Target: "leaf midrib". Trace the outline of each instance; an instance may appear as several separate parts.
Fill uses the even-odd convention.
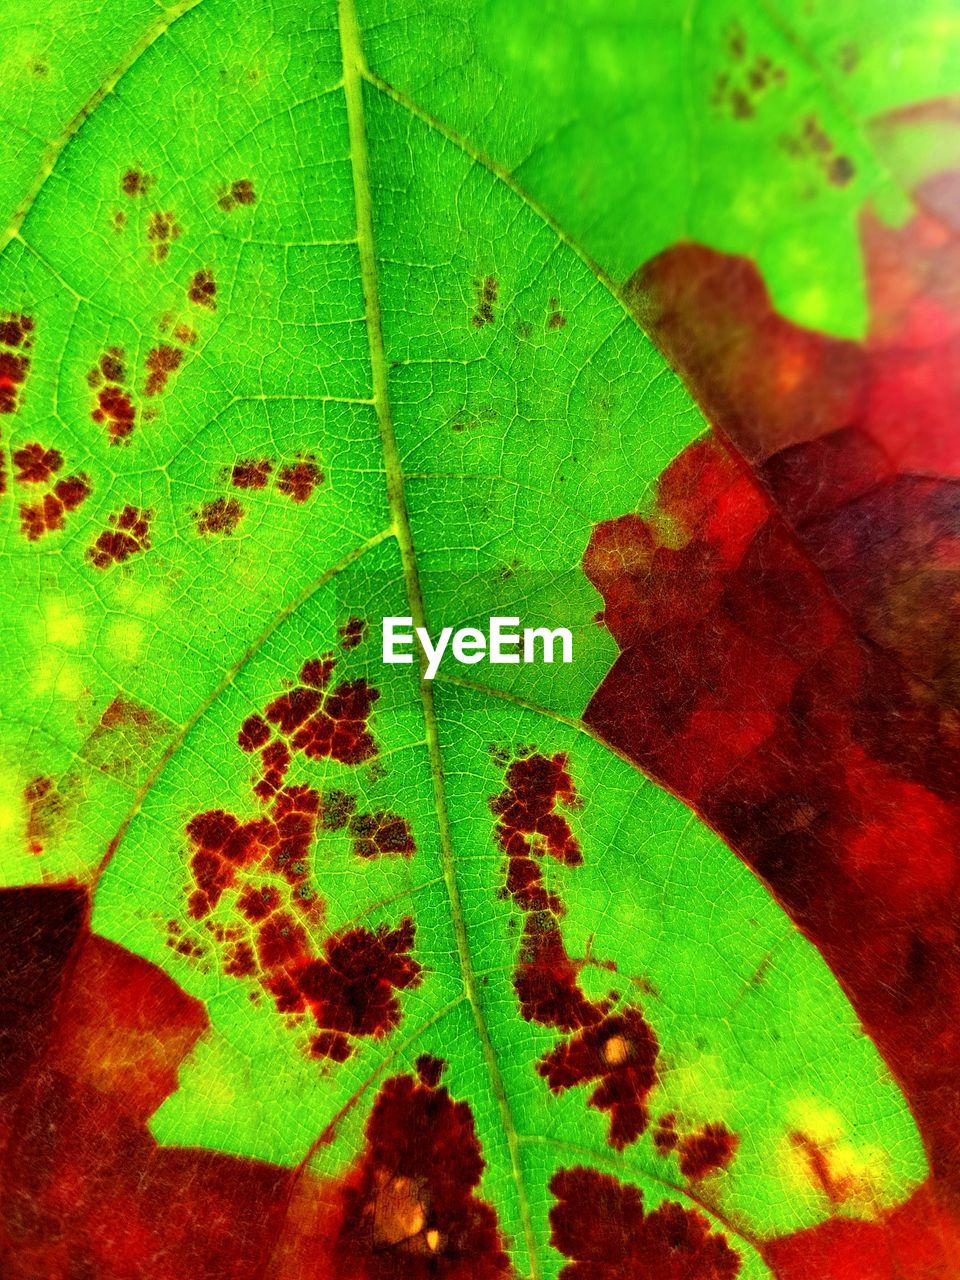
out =
[[[365,65],[355,0],[339,0],[338,14],[355,204],[357,241],[366,317],[374,406],[380,432],[386,478],[388,505],[398,546],[409,609],[415,627],[425,627],[426,621],[414,545],[405,496],[404,477],[391,410],[388,381],[388,363],[384,344],[373,223],[373,204],[364,102],[364,80],[370,78]],[[507,1145],[527,1254],[531,1280],[540,1280],[536,1241],[522,1169],[518,1137],[506,1089],[480,1002],[456,874],[437,717],[432,685],[425,677],[425,654],[419,652],[419,689],[432,779],[442,865],[463,987],[472,1012]]]

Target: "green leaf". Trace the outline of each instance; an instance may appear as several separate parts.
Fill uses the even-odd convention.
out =
[[[116,26],[108,79],[90,54],[88,105],[61,136],[50,172],[7,188],[30,196],[1,259],[5,492],[0,806],[5,884],[80,880],[94,889],[93,930],[157,964],[206,1007],[210,1022],[150,1125],[159,1143],[224,1150],[339,1179],[359,1155],[376,1091],[427,1053],[447,1063],[442,1085],[470,1108],[486,1167],[477,1194],[494,1208],[517,1275],[555,1277],[563,1264],[549,1221],[556,1171],[586,1164],[642,1189],[647,1212],[666,1199],[696,1207],[741,1259],[741,1276],[765,1276],[761,1243],[832,1212],[821,1165],[851,1188],[844,1212],[869,1217],[904,1198],[926,1171],[909,1112],[829,972],[761,886],[697,817],[589,735],[578,716],[615,654],[580,564],[593,524],[644,504],[665,464],[705,428],[692,401],[574,240],[549,222],[507,173],[368,72],[354,3],[274,14],[205,1],[123,41]],[[575,662],[443,670],[435,683],[380,661],[380,618],[406,614],[430,628],[484,624],[492,613],[573,631]],[[609,1031],[590,1080],[551,1090],[549,1065],[587,1034],[521,1010],[516,980],[555,935],[593,1025]],[[626,1126],[616,1107],[588,1101],[643,1044],[614,1020],[629,1017],[654,1034],[649,1085],[626,1077],[644,1114]],[[683,1173],[676,1143],[707,1125],[727,1127],[736,1153],[701,1181]],[[525,768],[564,775],[529,828],[515,813]],[[557,918],[508,879],[508,863],[526,855]],[[271,938],[249,904],[255,891],[273,904]],[[311,999],[289,995],[312,964]],[[261,735],[293,752],[284,770]]]
[[[393,0],[367,0],[369,65],[396,91],[454,128],[513,177],[619,282],[661,249],[686,238],[756,259],[778,309],[796,322],[850,337],[863,334],[867,312],[857,223],[865,203],[876,203],[891,217],[902,216],[908,205],[881,143],[867,127],[871,117],[922,98],[955,92],[960,76],[956,8],[947,0],[872,4],[859,0],[818,0],[798,6],[761,0],[747,6],[728,0],[636,4],[635,0],[590,0],[582,4],[516,5],[504,0],[461,0],[400,6]]]

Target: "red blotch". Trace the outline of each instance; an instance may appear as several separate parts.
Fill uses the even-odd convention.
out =
[[[366,1148],[360,1160],[334,1188],[335,1197],[327,1209],[317,1272],[318,1280],[337,1280],[348,1275],[355,1280],[510,1280],[515,1274],[506,1255],[494,1209],[475,1194],[485,1166],[468,1104],[453,1101],[445,1087],[431,1087],[408,1076],[396,1076],[384,1082],[366,1125]]]
[[[193,304],[203,307],[212,311],[216,311],[216,302],[217,286],[212,273],[209,269],[203,269],[195,272],[188,289],[188,298]]]
[[[574,962],[567,953],[557,921],[549,911],[530,913],[526,918],[514,983],[523,1017],[528,1020],[570,1031],[597,1023],[609,1007],[608,1002],[594,1003],[584,996],[579,985],[580,965]]]
[[[956,490],[960,471],[960,317],[956,289],[960,260],[955,169],[922,182],[913,218],[893,229],[866,215],[862,224],[871,319],[863,342],[843,341],[796,327],[776,313],[753,265],[688,244],[658,257],[634,280],[631,293],[646,325],[689,381],[725,443],[701,441],[687,449],[661,476],[655,512],[598,525],[584,567],[604,597],[605,620],[622,653],[585,713],[591,726],[697,808],[768,884],[841,981],[862,1023],[906,1093],[938,1176],[960,1188],[960,1112],[953,1103],[960,1060],[960,926],[953,906],[960,883],[960,735],[955,654],[960,608]]]
[[[421,1084],[429,1088],[437,1087],[446,1068],[446,1061],[429,1054],[423,1054],[418,1057],[415,1064],[416,1072]]]
[[[204,503],[194,515],[198,534],[202,536],[228,535],[234,532],[244,514],[243,508],[237,500],[232,498],[228,499],[222,497]]]
[[[268,458],[258,460],[247,460],[238,462],[233,466],[231,474],[232,483],[236,488],[261,490],[266,487],[274,464]]]
[[[399,856],[410,857],[417,851],[407,819],[393,812],[379,811],[373,814],[354,814],[349,821],[349,832],[353,840],[353,853],[360,858],[371,859],[383,856]]]
[[[611,1014],[559,1044],[540,1060],[538,1070],[553,1091],[558,1092],[596,1080],[600,1082],[590,1095],[589,1106],[610,1113],[609,1143],[618,1151],[637,1139],[645,1130],[648,1119],[646,1098],[657,1082],[656,1066],[659,1049],[655,1034],[638,1009],[627,1009],[621,1014]]]
[[[57,482],[52,491],[47,493],[38,501],[20,506],[20,523],[21,531],[28,541],[36,541],[48,533],[62,530],[65,526],[65,517],[67,513],[77,508],[91,492],[88,480],[84,475],[67,477]]]
[[[264,719],[257,713],[247,718],[242,725],[238,735],[238,744],[243,751],[251,752],[261,747],[270,740],[271,732],[270,728]]]
[[[155,1280],[221,1280],[256,1280],[281,1227],[290,1181],[289,1170],[200,1149],[157,1146],[146,1120],[176,1087],[178,1068],[208,1025],[202,1004],[183,993],[158,967],[87,931],[88,900],[80,889],[30,888],[0,892],[0,1006],[5,1010],[0,1038],[0,1140],[4,1153],[4,1194],[0,1212],[4,1280],[34,1280],[41,1276],[143,1276]]]
[[[131,168],[124,173],[121,180],[121,189],[124,194],[132,198],[146,194],[154,183],[155,179],[151,176],[137,169]]]
[[[278,474],[276,484],[277,489],[297,504],[305,503],[312,495],[315,488],[324,482],[325,476],[310,454],[282,467]]]
[[[711,1224],[703,1214],[668,1200],[649,1212],[644,1212],[642,1190],[593,1169],[575,1167],[555,1173],[549,1187],[557,1202],[550,1211],[551,1244],[572,1261],[560,1271],[560,1280],[598,1280],[609,1275],[631,1280],[734,1280],[741,1270],[741,1260],[724,1236],[711,1230]]]
[[[808,1280],[812,1276],[826,1280],[954,1280],[960,1272],[960,1217],[954,1197],[945,1195],[929,1182],[916,1191],[908,1201],[874,1221],[863,1221],[840,1215],[832,1216],[815,1226],[767,1243],[762,1250],[765,1259],[778,1280]]]
[[[101,569],[124,562],[133,556],[150,549],[149,527],[153,512],[128,506],[109,518],[111,528],[100,533],[94,543],[87,551],[87,557],[96,568]]]
[[[15,413],[19,406],[21,392],[29,371],[31,362],[28,353],[32,346],[34,322],[30,317],[7,312],[0,317],[0,414]]]
[[[686,1178],[696,1181],[714,1172],[727,1168],[735,1155],[739,1139],[721,1123],[707,1123],[700,1130],[683,1136],[679,1143],[679,1165],[681,1174]]]
[[[367,630],[367,625],[361,618],[352,617],[338,629],[341,649],[348,650],[355,648],[366,638]]]
[[[183,350],[166,344],[162,344],[148,351],[146,363],[147,373],[144,394],[149,397],[156,396],[164,391],[171,375],[179,369],[183,359]]]
[[[14,451],[12,457],[15,470],[15,480],[22,484],[40,484],[49,482],[55,473],[59,471],[63,464],[63,455],[55,448],[46,448],[38,443],[30,443]]]
[[[218,199],[218,207],[225,212],[230,212],[238,206],[251,206],[255,204],[257,198],[253,183],[250,179],[244,178],[235,180],[228,187],[221,189]]]

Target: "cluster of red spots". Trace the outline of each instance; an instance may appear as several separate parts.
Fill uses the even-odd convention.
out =
[[[223,893],[234,884],[241,868],[259,866],[283,878],[294,888],[305,886],[308,880],[308,856],[315,832],[319,800],[318,792],[301,785],[281,788],[261,815],[245,822],[222,810],[212,810],[198,814],[187,823],[186,832],[193,850],[190,864],[196,887],[188,902],[188,913],[201,920],[215,909]]]
[[[352,839],[352,851],[356,857],[372,859],[384,856],[399,856],[410,857],[417,851],[409,824],[403,817],[393,812],[380,810],[374,813],[356,813],[357,798],[334,788],[323,795],[321,804],[320,823],[324,830],[332,831],[346,829]]]
[[[302,504],[309,500],[316,488],[324,482],[325,476],[312,455],[307,454],[299,457],[293,462],[283,466],[278,473],[276,484],[278,491],[287,496],[296,504]]]
[[[80,506],[91,493],[88,478],[82,474],[68,476],[54,481],[54,477],[63,467],[63,456],[58,450],[33,442],[15,450],[13,454],[16,482],[25,485],[52,485],[39,499],[21,504],[19,513],[21,532],[28,541],[36,541],[48,533],[62,530],[65,526],[66,515]]]
[[[341,648],[346,651],[353,649],[363,642],[367,634],[367,623],[358,617],[350,617],[338,630]]]
[[[148,1128],[148,1118],[176,1088],[179,1067],[208,1027],[203,1005],[185,994],[161,969],[88,930],[89,903],[82,889],[44,887],[0,892],[0,1007],[4,1009],[3,1052],[0,1068],[0,1139],[4,1147],[4,1194],[0,1209],[4,1280],[35,1280],[39,1276],[142,1277],[146,1280],[257,1280],[282,1227],[291,1179],[288,1169],[199,1148],[159,1145]]]
[[[151,245],[151,259],[156,262],[161,262],[168,256],[171,243],[179,238],[182,233],[182,229],[176,221],[173,213],[169,211],[157,211],[150,214],[147,225],[147,238]]]
[[[121,190],[126,196],[133,198],[144,195],[148,192],[155,182],[154,177],[138,169],[131,168],[124,173],[121,179]]]
[[[491,276],[487,276],[482,282],[478,282],[475,287],[476,292],[475,309],[470,321],[475,327],[480,328],[495,321],[494,308],[497,301],[499,289],[497,280]]]
[[[212,311],[216,311],[216,302],[217,286],[212,271],[208,269],[201,269],[194,274],[187,291],[189,300],[194,304]]]
[[[31,317],[8,312],[0,314],[0,414],[11,414],[17,410],[21,391],[30,367],[29,352],[32,346],[34,323]]]
[[[309,1016],[318,1029],[308,1048],[312,1056],[342,1062],[352,1051],[351,1037],[383,1035],[400,1023],[398,992],[419,984],[422,968],[410,955],[414,942],[414,923],[406,918],[395,927],[346,927],[315,942],[325,912],[311,885],[310,856],[318,824],[329,830],[348,828],[358,856],[409,855],[415,850],[406,821],[394,814],[357,815],[354,797],[331,791],[324,799],[310,786],[284,784],[295,753],[356,765],[372,757],[376,747],[366,722],[377,694],[363,681],[329,687],[336,660],[329,656],[304,663],[300,683],[267,703],[262,714],[249,715],[240,728],[237,745],[248,753],[259,752],[259,771],[252,788],[260,810],[246,820],[218,808],[195,815],[186,825],[193,885],[187,912],[227,947],[225,972],[238,977],[253,977],[282,1013],[296,1019]],[[246,923],[241,929],[225,929],[209,919],[228,890],[236,891],[235,913]]]
[[[150,548],[149,530],[152,512],[128,505],[109,517],[109,528],[101,532],[87,551],[87,558],[95,568],[104,569],[123,562],[138,554],[145,552]]]
[[[325,476],[312,454],[299,455],[291,462],[282,465],[276,475],[275,486],[277,490],[296,504],[303,504],[309,500],[317,487],[323,484]],[[231,482],[235,488],[261,490],[266,488],[274,468],[273,460],[266,458],[240,460],[231,467],[228,473]]]
[[[566,818],[555,810],[558,803],[569,809],[578,803],[565,752],[549,757],[532,751],[511,761],[505,771],[506,788],[490,802],[496,819],[495,837],[508,859],[506,891],[526,915],[513,983],[524,1018],[559,1029],[568,1035],[540,1060],[537,1070],[555,1093],[598,1080],[588,1105],[610,1113],[609,1142],[618,1150],[637,1139],[647,1127],[646,1098],[657,1082],[658,1040],[639,1009],[631,1006],[612,1014],[615,995],[605,1000],[589,1000],[580,987],[581,964],[568,955],[559,924],[564,909],[558,895],[545,889],[540,862],[546,853],[569,867],[582,863],[582,851]]]
[[[713,1173],[727,1168],[735,1155],[740,1140],[721,1123],[707,1123],[700,1128],[684,1134],[679,1133],[677,1117],[671,1113],[660,1118],[653,1134],[654,1147],[660,1155],[666,1156],[673,1152],[677,1153],[680,1172],[684,1178],[697,1181]]]
[[[560,1271],[560,1280],[595,1280],[608,1275],[628,1280],[735,1280],[741,1269],[741,1258],[703,1214],[673,1201],[665,1201],[649,1212],[644,1211],[642,1190],[592,1169],[579,1166],[555,1172],[548,1187],[557,1201],[550,1210],[551,1244],[571,1261]]]
[[[13,463],[15,471],[15,480],[21,484],[46,484],[63,466],[63,455],[54,448],[48,448],[34,441],[13,451]]]
[[[207,811],[192,818],[185,829],[192,848],[190,866],[195,887],[188,901],[189,914],[200,921],[211,915],[226,890],[240,886],[235,909],[251,926],[251,942],[239,937],[236,930],[220,931],[220,939],[229,942],[226,972],[238,977],[255,977],[283,1014],[310,1014],[322,1034],[311,1041],[310,1053],[342,1061],[351,1051],[349,1036],[382,1036],[398,1024],[401,1012],[396,992],[419,984],[422,969],[410,954],[414,941],[414,923],[406,918],[396,927],[352,927],[327,935],[318,951],[305,924],[284,906],[288,896],[304,922],[318,927],[323,912],[309,885],[311,847],[315,833],[320,800],[317,792],[306,786],[283,787],[259,816],[244,821],[222,810]]]
[[[347,1275],[357,1280],[511,1280],[516,1275],[507,1256],[494,1209],[476,1194],[485,1165],[469,1104],[452,1099],[447,1089],[438,1083],[443,1064],[437,1059],[423,1058],[418,1061],[419,1079],[407,1074],[388,1079],[381,1088],[366,1124],[366,1146],[359,1160],[334,1187],[323,1225],[318,1280],[336,1280]]]
[[[345,681],[328,688],[337,661],[330,656],[305,662],[300,674],[301,683],[270,701],[261,716],[256,714],[243,721],[237,743],[246,751],[261,749],[265,776],[255,789],[258,795],[269,796],[278,784],[276,774],[282,779],[293,755],[299,752],[314,760],[329,758],[351,766],[364,763],[376,754],[376,745],[368,726],[369,714],[380,693],[365,680]]]
[[[144,388],[144,394],[149,397],[161,394],[166,388],[170,376],[180,368],[184,354],[183,349],[162,343],[149,351],[146,360],[147,376]]]
[[[491,810],[496,817],[495,838],[508,857],[507,892],[524,911],[547,910],[559,913],[559,900],[545,888],[538,860],[546,852],[564,865],[573,866],[582,863],[582,853],[566,818],[555,810],[558,803],[568,807],[577,801],[566,754],[560,753],[552,757],[533,752],[512,762],[506,770],[506,788],[491,801]]]
[[[618,1151],[633,1142],[645,1131],[648,1121],[646,1098],[657,1082],[658,1043],[654,1033],[638,1009],[628,1008],[621,1014],[612,1014],[561,1042],[539,1062],[538,1071],[557,1092],[595,1080],[600,1082],[590,1096],[589,1104],[596,1109],[610,1113],[609,1143]]]
[[[956,643],[960,619],[957,483],[960,472],[960,314],[956,284],[960,241],[955,198],[960,170],[923,181],[912,218],[896,229],[863,218],[871,325],[863,342],[845,341],[797,328],[776,313],[753,265],[693,246],[677,247],[653,262],[633,284],[646,325],[693,386],[724,442],[701,442],[687,449],[662,475],[652,517],[627,516],[596,527],[584,567],[604,597],[606,623],[623,651],[586,710],[591,726],[696,807],[771,887],[806,936],[817,944],[910,1101],[938,1176],[960,1189],[960,1112],[953,1103],[960,1060],[960,925],[954,905],[960,884],[960,756]],[[917,125],[933,128],[932,110],[917,115]]]
[[[96,400],[91,413],[92,420],[98,424],[106,424],[110,443],[116,444],[127,439],[134,430],[136,412],[131,398],[124,386],[125,381],[124,354],[121,348],[113,347],[103,353],[98,363],[87,375],[87,382],[96,392]]]
[[[243,517],[244,513],[242,506],[236,499],[220,497],[203,504],[194,514],[197,530],[201,536],[225,535],[232,534]]]
[[[221,189],[217,202],[220,209],[225,212],[231,212],[238,206],[251,206],[255,204],[257,198],[253,183],[250,179],[243,178],[235,180],[227,187]]]
[[[250,459],[237,462],[231,469],[231,482],[236,488],[262,490],[267,486],[273,467],[272,461],[268,459],[257,460]]]

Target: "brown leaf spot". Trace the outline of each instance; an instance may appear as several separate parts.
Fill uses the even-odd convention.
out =
[[[222,497],[204,503],[194,516],[198,533],[202,536],[228,535],[233,533],[244,514],[241,504],[234,498],[226,499]]]
[[[110,528],[101,532],[94,543],[87,551],[87,558],[97,569],[105,569],[112,565],[121,563],[138,554],[150,549],[149,527],[153,512],[127,505],[119,512],[112,515],[109,519]]]

